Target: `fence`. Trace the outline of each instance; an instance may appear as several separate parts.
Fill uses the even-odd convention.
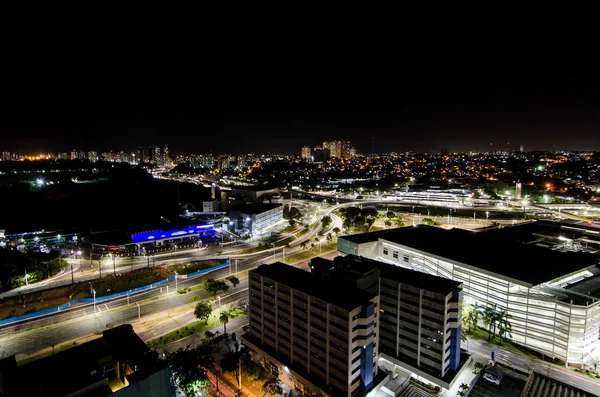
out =
[[[128,296],[138,293],[150,290],[175,280],[175,276],[172,276],[160,281],[144,286],[113,294],[106,296],[95,298],[81,298],[70,301],[56,308],[52,308],[7,319],[0,320],[0,327],[17,323],[33,319],[34,318],[41,317],[60,312],[76,304],[83,303],[83,304],[96,303],[101,303]],[[186,279],[191,278],[225,268],[231,264],[229,258],[225,263],[218,265],[209,268],[184,275],[178,275],[178,279]]]

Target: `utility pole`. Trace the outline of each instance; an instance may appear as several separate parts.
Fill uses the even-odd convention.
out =
[[[94,312],[94,316],[96,313],[96,292],[94,288],[93,293],[93,302]]]
[[[73,284],[74,284],[74,280],[73,267],[72,262],[70,265],[71,269],[72,283]]]
[[[115,259],[114,255],[110,255],[112,256],[113,266],[113,270],[115,277],[116,275],[116,270]]]
[[[136,300],[135,304],[136,303],[138,311],[138,322],[141,322],[141,313],[139,304]]]
[[[178,275],[177,272],[173,272],[175,273],[175,278],[174,278],[176,290],[178,289],[177,284],[177,279]]]

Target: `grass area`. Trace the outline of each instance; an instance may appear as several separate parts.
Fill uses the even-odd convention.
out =
[[[286,257],[285,262],[291,264],[299,262],[316,257],[329,252],[337,250],[337,242],[331,242],[333,243],[323,244],[320,251],[318,243],[315,247]]]
[[[530,350],[521,346],[510,341],[501,342],[498,336],[491,341],[488,340],[488,332],[480,328],[475,329],[467,333],[468,336],[474,339],[478,339],[487,341],[495,345],[500,346],[514,352],[518,354],[524,355],[531,358],[542,358]]]
[[[202,332],[220,325],[222,326],[218,318],[218,311],[210,317],[207,323],[199,320],[187,326],[178,329],[153,340],[148,341],[147,344],[150,349],[155,349],[192,335]],[[237,310],[236,313],[233,317],[230,317],[230,321],[237,318],[242,317],[246,315]]]
[[[92,286],[96,292],[96,297],[100,297],[116,293],[125,291],[157,282],[166,278],[164,273],[154,269],[141,269],[131,272],[125,273],[120,276],[110,275],[93,281]],[[90,285],[87,283],[78,283],[76,289],[91,296],[90,291]]]
[[[194,261],[181,263],[170,265],[165,267],[166,270],[174,274],[176,272],[181,275],[186,274],[192,273],[222,264],[225,261],[217,260],[208,260],[204,261]]]

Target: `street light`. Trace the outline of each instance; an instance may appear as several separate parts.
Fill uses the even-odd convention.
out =
[[[218,300],[218,309],[220,312],[221,304],[221,300],[220,296],[217,296]]]
[[[82,252],[83,251],[79,250],[77,252],[78,257],[79,255],[80,262],[80,266],[81,272],[83,272],[82,261]]]
[[[96,312],[96,292],[94,288],[93,291],[93,299],[94,311],[94,315]]]
[[[489,217],[489,211],[486,211],[486,227],[489,223],[488,221]]]

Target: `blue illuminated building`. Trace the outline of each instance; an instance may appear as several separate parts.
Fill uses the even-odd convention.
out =
[[[168,230],[156,230],[145,232],[131,234],[131,238],[133,242],[138,244],[169,239],[188,237],[211,236],[216,233],[212,224],[205,225],[197,225],[189,226],[184,228]]]

